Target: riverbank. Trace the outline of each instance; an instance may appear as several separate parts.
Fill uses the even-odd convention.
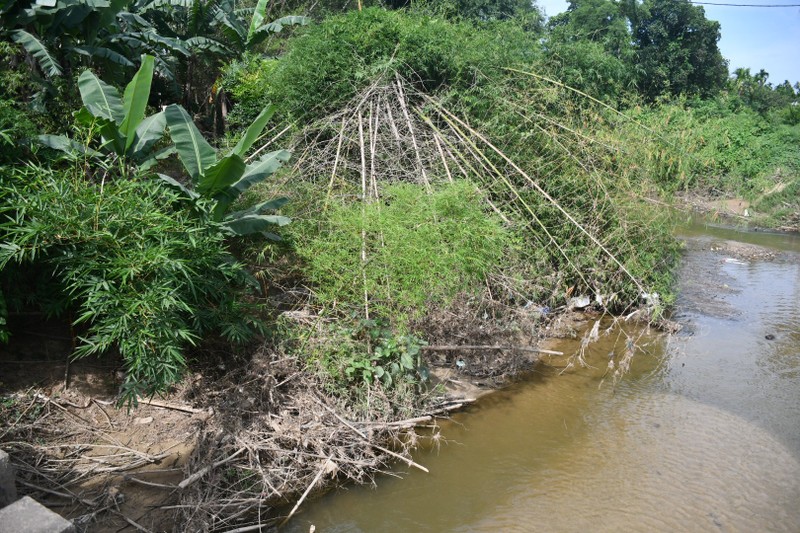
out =
[[[506,531],[534,523],[548,531],[611,531],[648,529],[656,531],[763,530],[792,532],[798,522],[800,455],[797,330],[798,238],[791,235],[753,232],[697,223],[679,230],[679,236],[686,244],[678,278],[679,292],[673,315],[685,328],[679,335],[637,337],[642,329],[613,329],[585,350],[586,366],[564,371],[565,361],[557,357],[547,358],[527,379],[479,401],[442,428],[447,441],[438,449],[422,449],[413,457],[430,468],[432,475],[410,472],[401,480],[383,478],[378,490],[354,487],[325,496],[287,526],[289,533],[304,533],[314,524],[318,531]],[[606,374],[610,355],[623,353],[630,338],[641,340],[630,374],[620,382],[612,384]],[[557,349],[569,353],[581,349],[581,335],[576,339],[563,339]]]
[[[281,508],[342,483],[368,483],[397,461],[423,469],[408,458],[418,439],[437,440],[437,420],[460,408],[503,381],[490,367],[481,368],[478,357],[471,358],[470,371],[440,368],[442,387],[434,386],[411,418],[396,421],[372,410],[372,419],[352,411],[339,399],[325,393],[323,382],[299,360],[264,346],[251,358],[199,369],[163,398],[142,401],[132,412],[114,407],[117,383],[112,361],[83,361],[71,364],[69,389],[64,387],[64,366],[46,359],[50,353],[68,353],[69,347],[54,324],[49,342],[42,344],[40,335],[17,337],[3,353],[3,400],[0,417],[5,422],[0,444],[10,454],[17,469],[20,491],[52,506],[85,531],[114,531],[127,527],[164,530],[181,523],[181,530],[225,529],[243,518],[274,525]],[[375,386],[372,401],[379,402],[383,391]],[[35,356],[25,361],[16,361],[22,351]],[[491,351],[495,365],[506,359]],[[480,372],[485,378],[469,381]],[[522,354],[513,355],[518,366]]]
[[[144,400],[132,411],[113,406],[118,385],[114,361],[83,360],[70,364],[68,389],[64,384],[65,368],[51,356],[69,351],[68,337],[60,323],[15,339],[0,355],[4,383],[0,416],[5,422],[0,444],[11,455],[18,472],[20,491],[48,504],[85,531],[115,531],[128,527],[162,531],[180,523],[181,530],[227,530],[244,521],[276,525],[291,512],[291,507],[340,484],[369,484],[398,464],[423,471],[426,467],[411,460],[411,453],[418,445],[433,446],[441,439],[440,422],[484,395],[502,388],[534,369],[542,353],[549,358],[560,354],[548,347],[559,339],[576,339],[592,315],[573,311],[551,314],[527,310],[529,335],[522,343],[497,349],[486,346],[459,350],[449,345],[430,352],[431,381],[412,415],[403,419],[391,418],[387,409],[357,410],[325,391],[325,383],[299,359],[265,344],[250,358],[211,361],[178,384],[168,396]],[[390,399],[378,385],[367,399],[377,405]],[[22,362],[17,354],[26,352],[30,357]]]
[[[720,220],[736,225],[743,225],[755,230],[760,229],[796,233],[800,232],[800,206],[793,207],[790,203],[773,202],[769,201],[771,194],[779,194],[786,190],[786,186],[773,189],[773,192],[754,202],[741,197],[712,197],[695,192],[677,195],[677,203],[687,210],[698,214],[711,220]]]

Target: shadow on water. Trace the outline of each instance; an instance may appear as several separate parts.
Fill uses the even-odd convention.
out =
[[[440,450],[420,450],[415,459],[430,468],[430,474],[413,471],[402,474],[404,479],[380,478],[377,489],[351,487],[312,503],[288,525],[287,531],[306,532],[313,523],[319,531],[409,532],[413,531],[800,531],[800,356],[800,239],[693,226],[680,233],[687,243],[681,274],[676,317],[687,326],[684,333],[669,338],[645,331],[638,344],[642,348],[629,375],[614,387],[606,375],[609,353],[624,349],[625,336],[614,330],[586,350],[587,367],[560,374],[564,360],[547,359],[529,379],[493,395],[442,426],[447,441]],[[567,341],[559,348],[568,353],[577,349],[579,341]]]

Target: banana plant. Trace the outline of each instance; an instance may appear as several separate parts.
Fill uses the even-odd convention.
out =
[[[191,179],[194,186],[190,189],[168,175],[158,174],[164,181],[181,190],[192,199],[204,198],[211,201],[211,219],[222,224],[233,234],[244,235],[263,232],[273,225],[282,226],[289,223],[290,219],[283,216],[265,214],[283,206],[288,200],[284,198],[276,198],[258,204],[248,209],[229,213],[229,208],[242,193],[273,174],[291,156],[287,150],[279,150],[268,153],[253,163],[246,164],[245,155],[262,133],[267,123],[276,110],[274,105],[267,106],[247,129],[238,144],[225,156],[218,158],[216,152],[203,137],[186,110],[174,103],[165,109],[165,115],[170,135],[175,145],[178,155]],[[270,238],[275,236],[267,233]]]
[[[311,21],[308,17],[292,15],[283,17],[271,22],[266,22],[268,0],[259,0],[254,8],[238,10],[233,10],[233,4],[228,2],[220,2],[214,11],[215,22],[220,27],[230,46],[234,47],[240,53],[252,49],[266,39],[270,34],[279,33],[285,26],[306,25]],[[248,23],[241,15],[249,12],[253,11]]]
[[[76,119],[82,124],[96,127],[101,135],[102,143],[98,151],[83,147],[67,137],[55,135],[42,135],[38,138],[41,143],[52,148],[64,151],[73,151],[77,149],[92,156],[114,153],[126,162],[134,164],[143,170],[152,166],[156,161],[174,153],[174,147],[168,147],[158,152],[154,152],[155,145],[164,135],[166,124],[166,117],[164,111],[145,117],[154,70],[154,57],[144,55],[142,59],[140,68],[126,87],[122,97],[117,89],[107,84],[89,70],[84,71],[77,80],[84,107],[76,113]]]

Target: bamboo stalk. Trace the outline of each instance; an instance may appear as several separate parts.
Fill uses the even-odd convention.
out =
[[[362,112],[359,108],[358,116],[359,134],[359,141],[361,157],[362,214],[362,226],[361,235],[362,239],[361,250],[361,266],[364,298],[365,318],[369,321],[369,302],[366,272],[366,230],[365,226],[367,194],[366,193],[367,188],[366,181],[366,165],[364,139],[364,133]]]
[[[322,476],[327,470],[333,456],[332,455],[327,458],[311,483],[306,489],[289,514],[278,526],[279,529],[288,522],[293,516],[314,487],[318,483]]]
[[[470,350],[510,350],[537,353],[542,353],[552,355],[564,355],[564,352],[536,348],[513,346],[507,345],[503,346],[491,345],[433,345],[431,346],[423,346],[419,349],[429,351],[447,351]]]
[[[437,102],[429,97],[425,97],[430,101],[440,110],[464,127],[479,139],[512,167],[550,203],[560,211],[570,222],[590,239],[596,245],[623,271],[642,293],[647,292],[637,278],[633,276],[625,266],[591,233],[568,212],[548,193],[534,180],[503,152],[499,149],[481,134],[443,107]]]
[[[421,158],[419,148],[417,144],[411,119],[408,111],[402,86],[399,75],[396,74],[396,83],[398,99],[401,109],[406,120],[411,138],[412,144],[417,160],[423,181],[427,192],[431,193],[431,188],[424,165]]]
[[[439,153],[449,181],[451,183],[453,183],[453,179],[448,165],[441,145],[437,135],[434,133],[433,138]]]
[[[336,175],[336,171],[338,167],[342,145],[344,137],[344,130],[346,122],[343,118],[341,125],[337,146],[335,158],[330,180],[328,186],[326,198],[324,205],[324,209],[328,209],[327,208],[332,192],[332,190]]]
[[[216,462],[199,470],[179,483],[177,487],[179,490],[183,490],[200,479],[213,469],[228,463],[234,459],[248,448],[243,447],[225,459]]]

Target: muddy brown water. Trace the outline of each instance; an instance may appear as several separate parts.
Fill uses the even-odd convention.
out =
[[[398,470],[402,478],[379,478],[376,488],[350,486],[309,504],[286,526],[285,531],[308,532],[312,523],[318,532],[645,531],[800,531],[800,238],[694,225],[681,231],[688,248],[680,271],[680,295],[675,318],[686,327],[671,339],[644,331],[624,331],[638,337],[639,351],[629,375],[615,386],[604,377],[610,352],[623,351],[627,336],[615,329],[588,349],[585,357],[592,367],[561,373],[565,361],[547,358],[534,374],[507,390],[488,396],[441,427],[446,440],[439,449],[422,449],[413,457],[431,472]],[[578,349],[578,341],[566,341],[559,347],[566,352]]]

